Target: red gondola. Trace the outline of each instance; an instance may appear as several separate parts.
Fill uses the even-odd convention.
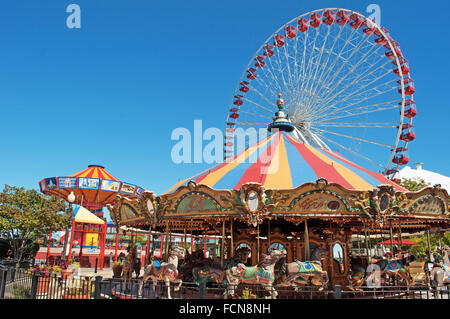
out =
[[[330,26],[336,20],[334,11],[330,10],[328,10],[324,12],[324,17],[326,17],[323,21],[326,25]]]
[[[409,96],[415,93],[415,89],[414,80],[409,77],[405,78],[404,79],[405,91],[405,95]],[[398,86],[398,91],[401,95],[402,92],[401,81],[400,79],[398,82],[397,80]]]
[[[371,19],[366,19],[363,24],[364,25],[367,27],[362,31],[367,35],[371,35],[375,32],[376,28],[376,27],[373,20]]]
[[[251,80],[253,80],[257,77],[256,70],[257,69],[251,68],[247,70],[248,73],[247,78]]]
[[[409,161],[408,151],[407,149],[403,147],[400,147],[394,150],[396,154],[393,160],[393,163],[400,165],[406,165]]]
[[[243,103],[243,101],[239,99],[238,99],[234,101],[233,104],[239,106],[241,106]]]
[[[400,49],[400,45],[398,42],[394,41],[391,42],[391,43],[394,49],[394,51],[392,51],[388,43],[385,46],[386,50],[387,49],[385,54],[387,58],[394,59],[396,53],[397,57],[401,57],[402,55],[402,53]],[[395,55],[394,53],[395,51]]]
[[[415,138],[414,127],[412,124],[408,123],[402,125],[402,133],[400,137],[401,140],[407,142],[413,141]]]
[[[264,56],[269,57],[273,56],[274,55],[273,48],[275,47],[269,44],[268,44],[263,48],[265,49]]]
[[[246,93],[250,90],[249,89],[247,86],[242,86],[240,89],[241,92]]]
[[[351,19],[347,16],[347,12],[342,10],[338,12],[337,15],[340,18],[337,21],[338,24],[342,26],[343,26],[349,22],[350,20]]]
[[[363,24],[364,21],[362,20],[360,16],[355,13],[351,15],[350,18],[350,19],[354,20],[349,24],[355,29],[356,29],[360,28]]]
[[[315,28],[319,27],[320,23],[321,25],[321,19],[320,21],[321,15],[319,13],[315,13],[310,16],[310,25]]]
[[[285,28],[286,34],[286,36],[290,39],[291,39],[295,38],[296,34],[295,30],[297,29],[294,26],[290,25]]]
[[[393,61],[394,66],[393,71],[396,75],[400,76],[408,74],[410,70],[408,62],[404,57],[400,57],[399,59],[400,67],[400,71],[397,65],[397,61]]]
[[[408,118],[412,118],[416,116],[417,115],[416,102],[411,98],[405,101],[405,107],[404,116]],[[403,105],[402,104],[400,101],[399,106]]]
[[[297,21],[298,26],[298,30],[301,32],[306,32],[308,29],[308,20],[304,18],[302,18]]]
[[[391,169],[387,171],[386,174],[387,175],[391,175],[395,174],[399,172],[398,169]]]
[[[277,47],[281,47],[285,44],[284,37],[284,36],[280,34],[276,34],[278,35],[275,35],[275,43],[274,43]]]

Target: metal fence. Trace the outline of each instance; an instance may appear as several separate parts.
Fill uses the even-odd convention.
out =
[[[362,287],[360,291],[354,291],[342,290],[340,285],[336,285],[330,290],[319,291],[317,287],[308,286],[296,288],[285,286],[278,286],[274,287],[259,285],[246,285],[242,284],[227,290],[227,286],[211,283],[198,285],[194,283],[185,282],[179,287],[171,283],[168,290],[164,282],[148,280],[144,285],[141,279],[131,279],[128,285],[120,279],[85,276],[64,278],[60,275],[42,276],[37,273],[22,269],[0,267],[0,299],[163,299],[168,298],[181,299],[223,299],[226,293],[228,298],[239,299],[259,299],[271,297],[276,290],[276,299],[450,299],[450,291],[449,286],[441,287],[437,289],[426,286],[387,286],[376,288],[366,288]]]

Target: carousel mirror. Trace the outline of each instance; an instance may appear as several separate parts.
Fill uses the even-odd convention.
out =
[[[340,273],[344,273],[344,252],[343,248],[339,243],[335,243],[333,247],[333,258],[335,262],[339,265],[339,269]]]
[[[153,215],[154,213],[154,206],[151,199],[148,199],[147,202],[147,208],[150,215]]]
[[[248,197],[247,201],[248,209],[252,212],[257,211],[259,203],[258,196],[258,195],[256,192],[252,191],[248,194]]]

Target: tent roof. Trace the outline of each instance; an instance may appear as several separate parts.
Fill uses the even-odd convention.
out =
[[[398,191],[407,191],[384,176],[380,173],[376,173],[363,168],[353,163],[336,153],[321,149],[317,149],[300,141],[291,133],[280,131],[259,141],[228,161],[217,165],[190,178],[180,181],[165,193],[169,193],[191,180],[199,184],[203,184],[216,189],[239,189],[244,183],[255,182],[260,183],[267,189],[290,189],[295,188],[305,183],[315,181],[320,178],[324,178],[331,183],[336,183],[348,189],[365,191],[372,190],[382,184],[392,185]]]
[[[113,176],[105,170],[103,166],[95,165],[90,165],[85,169],[77,173],[71,175],[71,177],[79,177],[98,178],[111,180],[118,181],[118,179]]]
[[[74,210],[75,214],[75,218],[74,218],[76,222],[80,222],[94,224],[103,224],[106,222],[105,221],[101,219],[82,206],[80,206]]]

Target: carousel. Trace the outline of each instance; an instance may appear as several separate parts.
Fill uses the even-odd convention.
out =
[[[196,175],[179,182],[161,196],[145,190],[140,198],[116,197],[115,201],[107,206],[116,225],[139,228],[160,234],[181,234],[184,239],[210,235],[220,238],[218,259],[223,271],[218,280],[234,284],[236,277],[242,281],[270,284],[304,285],[313,284],[325,289],[338,285],[345,287],[354,286],[352,267],[352,248],[355,237],[367,248],[369,238],[389,239],[392,244],[394,235],[448,229],[449,194],[437,184],[412,193],[390,180],[400,167],[409,162],[408,144],[415,139],[413,120],[417,113],[413,96],[415,90],[408,63],[400,47],[387,30],[354,10],[327,8],[304,14],[286,23],[267,39],[251,59],[238,83],[227,111],[224,144],[224,161]],[[269,134],[239,152],[235,152],[235,141],[238,128],[264,127]],[[234,258],[244,247],[249,253],[242,261],[226,270],[226,261]],[[163,249],[166,260],[173,255],[170,240],[166,240]],[[374,168],[370,170],[359,165],[354,159],[364,160]],[[366,248],[365,264],[373,262]],[[384,153],[388,162],[383,164],[377,161]],[[259,269],[267,263],[271,267]]]
[[[322,271],[327,273],[327,284],[331,286],[338,284],[348,288],[353,235],[368,236],[375,234],[390,236],[399,229],[403,233],[425,231],[447,226],[450,220],[448,216],[449,194],[437,185],[412,194],[381,174],[369,171],[333,152],[314,148],[301,142],[292,132],[292,124],[282,110],[283,98],[278,99],[279,110],[269,128],[271,134],[232,159],[209,170],[179,183],[163,195],[157,196],[149,191],[144,191],[140,199],[117,197],[113,205],[107,205],[116,225],[141,228],[168,235],[175,233],[193,236],[216,235],[220,237],[220,262],[235,256],[237,250],[245,246],[250,251],[246,266],[253,266],[260,263],[263,255],[269,255],[273,250],[283,251],[286,263],[305,262],[305,272],[311,265],[310,261],[318,261]],[[251,164],[245,160],[255,152],[261,156]],[[166,240],[164,249],[167,256],[170,240]]]

